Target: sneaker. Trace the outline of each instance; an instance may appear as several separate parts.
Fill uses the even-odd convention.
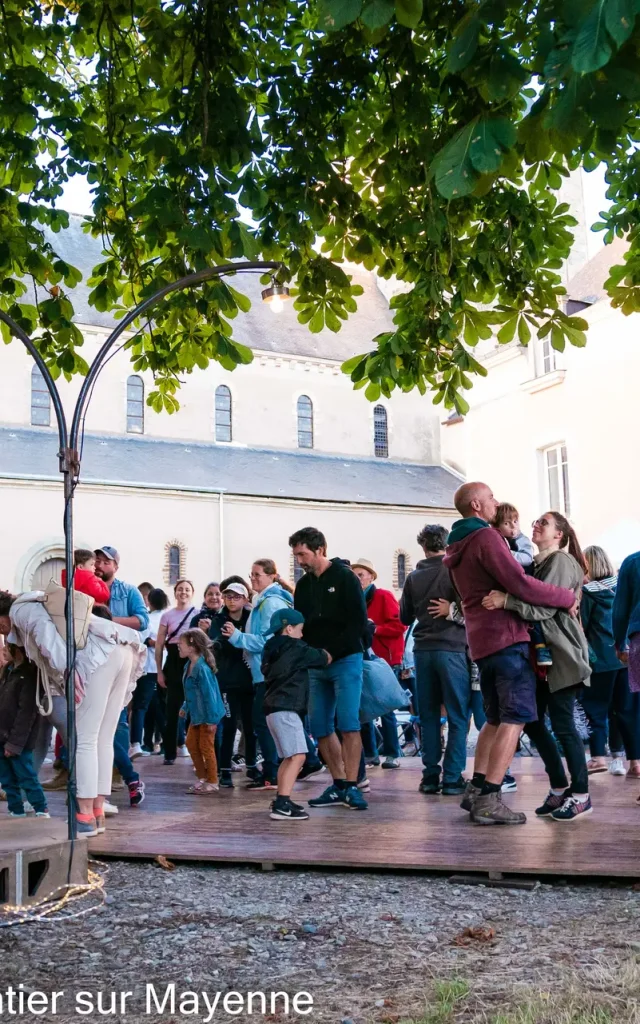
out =
[[[95,816],[96,826],[96,830],[98,834],[103,834],[106,830],[106,823],[105,814],[96,813]]]
[[[242,771],[246,767],[246,763],[245,758],[240,755],[233,755],[232,760],[231,771]]]
[[[76,828],[78,836],[87,838],[95,836],[98,834],[98,830],[95,816],[86,822],[76,819]]]
[[[27,817],[26,813],[23,811],[24,812],[19,812],[9,811],[9,817],[22,819]]]
[[[385,758],[384,762],[382,764],[382,769],[398,769],[400,766],[400,762],[397,758],[389,756]]]
[[[589,795],[582,801],[573,795],[568,795],[563,804],[559,809],[553,811],[551,818],[553,821],[570,822],[581,816],[591,815],[592,811],[592,805]]]
[[[65,769],[66,767],[62,760],[57,758],[53,762],[53,768],[54,772],[58,772]],[[45,758],[42,764],[51,763],[50,759]]]
[[[593,759],[589,759],[587,763],[587,770],[589,775],[604,773],[608,772],[608,766],[604,764]]]
[[[247,778],[251,781],[255,781],[263,777],[263,774],[259,768],[255,766],[250,767],[246,768],[246,774]],[[231,772],[238,772],[242,771],[242,768],[238,766],[234,766],[232,762]]]
[[[50,819],[51,816],[47,809],[43,811],[36,811],[35,813],[35,817],[37,818],[41,818]]]
[[[118,814],[119,810],[117,806],[105,800],[103,804],[103,812],[105,816],[114,816]]]
[[[555,795],[550,790],[543,804],[535,810],[536,816],[540,817],[549,816],[555,811],[561,808],[567,798],[571,795],[569,788],[561,794]]]
[[[129,797],[130,801],[130,806],[132,807],[140,805],[145,800],[145,784],[141,780],[137,780],[128,784]]]
[[[470,779],[467,783],[463,797],[460,806],[463,810],[471,813],[473,809],[473,805],[475,801],[481,794],[481,789],[473,785]]]
[[[56,791],[62,791],[67,789],[69,775],[68,770],[63,768],[54,775],[50,780],[46,781],[42,784],[42,789],[47,792]]]
[[[443,781],[442,788],[442,794],[445,796],[464,796],[466,789],[466,780],[461,776],[456,780],[449,782]]]
[[[190,756],[188,749],[186,745],[182,745],[177,748],[177,755],[180,757],[189,758]]]
[[[614,757],[613,761],[612,761],[607,770],[610,775],[626,775],[627,773],[624,763],[621,757]]]
[[[0,789],[0,801],[6,801],[7,799],[6,793],[1,787]]]
[[[370,780],[366,777],[356,783],[356,788],[363,792],[368,792],[370,789]]]
[[[297,777],[297,781],[301,781],[315,777],[326,772],[326,766],[320,762],[316,764],[303,765]]]
[[[379,756],[374,756],[376,757],[365,758],[365,763],[366,767],[379,767],[381,763]]]
[[[360,810],[365,810],[368,808],[368,804],[357,786],[351,786],[342,791],[342,804],[349,809]]]
[[[163,765],[170,766],[175,764],[175,759],[167,758],[165,757],[163,760]]]
[[[545,644],[536,644],[535,647],[536,665],[540,667],[549,667],[553,665],[553,660],[550,648]]]
[[[125,786],[123,779],[119,772],[114,768],[112,773],[112,777],[111,792],[118,790],[123,790]]]
[[[480,794],[474,801],[470,819],[477,825],[520,825],[526,823],[526,815],[522,812],[516,812],[503,803],[501,793]]]
[[[35,814],[35,810],[32,804],[27,800],[25,800],[23,806],[24,806],[24,810],[27,815],[31,814]]]
[[[517,792],[517,782],[513,775],[506,773],[503,779],[501,790],[503,793],[508,792]]]
[[[419,792],[428,795],[433,795],[440,792],[440,778],[439,774],[428,774],[427,772],[423,772],[422,779],[419,785]]]
[[[261,791],[277,789],[277,781],[272,781],[264,777],[264,776],[261,772],[258,777],[248,783],[245,787],[246,790],[255,791]]]
[[[288,798],[278,798],[271,803],[270,818],[276,820],[309,820],[309,814],[302,806],[295,803]]]
[[[319,808],[324,808],[328,807],[341,806],[343,802],[343,797],[342,792],[334,783],[327,787],[319,797],[313,798],[308,801],[309,806]]]
[[[150,756],[150,753],[142,747],[140,743],[132,744],[129,750],[129,757],[132,761],[140,757],[145,757]]]
[[[219,784],[220,788],[234,788],[231,772],[230,770],[225,770],[220,772]]]

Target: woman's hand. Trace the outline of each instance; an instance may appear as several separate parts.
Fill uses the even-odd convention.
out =
[[[623,665],[627,666],[629,661],[629,654],[628,649],[624,651],[617,651],[616,653],[619,660]]]
[[[228,621],[222,626],[221,633],[224,637],[228,639],[234,635],[237,631],[236,627],[234,626],[232,622]]]
[[[497,610],[505,608],[507,595],[502,592],[493,590],[486,596],[482,599],[482,606],[487,610]]]
[[[198,628],[207,633],[211,626],[211,620],[204,618],[198,621]]]
[[[164,674],[160,669],[157,674],[157,682],[160,687],[164,689],[166,688],[166,682]]]
[[[428,609],[428,613],[434,618],[447,618],[449,615],[451,607],[451,603],[445,599],[431,599]]]

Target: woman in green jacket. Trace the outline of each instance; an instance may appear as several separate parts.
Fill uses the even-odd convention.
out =
[[[549,816],[553,821],[570,822],[583,815],[590,814],[592,809],[588,791],[588,777],[583,744],[575,724],[574,713],[577,697],[583,685],[588,685],[591,672],[586,638],[578,619],[565,610],[531,605],[512,596],[493,591],[482,601],[486,609],[507,608],[527,621],[538,624],[551,654],[552,664],[537,668],[538,680],[537,694],[538,721],[525,726],[525,731],[535,744],[547,770],[551,786],[550,792],[542,806],[536,809],[537,816]],[[539,552],[534,557],[533,575],[542,581],[571,589],[580,597],[586,569],[585,559],[574,531],[565,517],[558,512],[550,511],[534,522],[532,539]],[[545,725],[545,715],[548,711],[555,738],[562,746],[571,778],[569,785],[557,743]]]

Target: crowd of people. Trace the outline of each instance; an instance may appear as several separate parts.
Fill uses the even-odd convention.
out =
[[[406,579],[399,603],[391,591],[378,587],[373,561],[328,556],[325,536],[313,527],[301,528],[288,541],[303,574],[294,589],[269,558],[257,558],[246,579],[237,574],[207,585],[201,604],[189,579],[178,580],[171,595],[147,582],[136,587],[120,579],[120,555],[113,546],[75,552],[74,589],[89,601],[85,635],[77,648],[75,680],[65,680],[66,645],[45,594],[0,592],[1,677],[0,684],[0,783],[11,817],[48,816],[47,791],[68,788],[65,686],[73,685],[77,710],[77,827],[80,835],[97,835],[119,808],[109,800],[114,787],[126,786],[132,808],[146,798],[139,765],[156,755],[169,771],[179,757],[191,757],[195,778],[186,796],[219,799],[243,772],[246,789],[271,792],[269,815],[274,819],[306,820],[308,808],[292,798],[297,783],[326,772],[328,785],[306,805],[314,810],[336,807],[365,811],[373,768],[397,770],[408,751],[422,755],[421,794],[457,797],[474,825],[523,824],[527,817],[502,799],[518,785],[509,770],[524,733],[543,761],[550,786],[535,815],[568,824],[592,812],[589,775],[603,771],[640,778],[640,552],[625,559],[618,576],[602,548],[582,550],[571,524],[557,511],[548,511],[533,523],[531,540],[523,533],[515,506],[498,503],[485,483],[467,483],[458,489],[454,501],[460,517],[450,532],[442,525],[427,525],[416,538],[425,556]],[[374,678],[392,695],[376,715],[363,713],[365,690]],[[53,779],[38,780],[55,728],[57,735]],[[471,720],[479,731],[472,775],[464,777]],[[589,757],[576,720],[579,706],[589,722]],[[412,713],[406,730],[399,729],[394,711],[407,702]]]

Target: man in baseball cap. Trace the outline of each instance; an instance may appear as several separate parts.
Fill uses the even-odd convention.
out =
[[[94,553],[97,559],[100,557],[109,561],[113,561],[117,567],[119,566],[120,558],[119,552],[113,546],[107,545],[99,549],[96,549]]]

